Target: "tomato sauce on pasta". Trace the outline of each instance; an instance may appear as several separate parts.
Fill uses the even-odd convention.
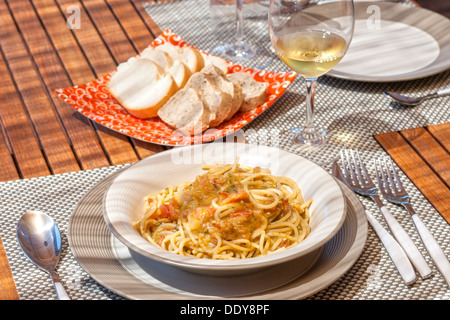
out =
[[[168,186],[159,192],[145,197],[146,209],[142,217],[134,223],[134,227],[148,241],[154,245],[177,254],[201,258],[220,259],[241,259],[265,255],[288,248],[299,243],[307,237],[310,232],[309,224],[311,199],[304,201],[301,191],[296,182],[289,178],[274,176],[269,170],[258,167],[252,168],[243,168],[237,163],[227,165],[203,166],[207,172],[197,176],[194,181],[173,186]]]

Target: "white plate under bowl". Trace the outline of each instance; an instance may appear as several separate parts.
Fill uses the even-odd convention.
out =
[[[140,260],[145,257],[139,257],[116,239],[104,222],[102,211],[102,196],[116,173],[100,182],[85,194],[79,202],[71,215],[67,232],[70,248],[81,267],[99,284],[124,298],[141,300],[210,299],[258,299],[269,300],[304,299],[326,288],[339,279],[352,267],[362,253],[366,242],[368,229],[364,208],[354,193],[338,181],[348,201],[346,218],[339,232],[325,244],[317,262],[311,261],[311,268],[299,276],[292,272],[297,266],[297,260],[285,264],[283,270],[294,278],[286,284],[274,281],[267,282],[267,277],[285,281],[290,277],[279,278],[281,273],[270,274],[266,271],[248,278],[242,287],[242,282],[236,282],[234,276],[221,279],[231,279],[226,290],[216,284],[218,280],[210,281],[211,277],[198,275],[172,267],[153,270],[152,264],[157,265],[159,263],[147,259],[145,267]],[[241,294],[236,297],[232,292]],[[200,288],[196,287],[201,280]],[[301,268],[309,261],[305,261]]]
[[[355,29],[353,38],[346,55],[327,75],[350,80],[373,82],[387,82],[411,80],[433,75],[450,69],[450,20],[439,14],[423,8],[407,6],[403,4],[388,2],[365,2],[355,1]]]
[[[341,189],[333,178],[324,170],[316,164],[297,155],[276,148],[240,143],[212,143],[204,145],[197,145],[177,148],[154,155],[130,166],[117,176],[105,193],[103,204],[103,214],[106,223],[118,239],[133,251],[148,258],[196,273],[218,276],[234,275],[258,271],[298,258],[319,249],[337,233],[345,219],[346,209],[346,201]],[[310,226],[312,232],[301,243],[286,250],[260,257],[234,260],[216,260],[182,256],[164,250],[149,243],[131,225],[140,218],[144,211],[144,199],[147,195],[160,191],[168,185],[174,185],[188,181],[193,181],[195,177],[203,172],[201,168],[202,164],[233,164],[238,157],[240,165],[269,168],[274,175],[286,176],[295,180],[299,186],[305,199],[312,198]]]

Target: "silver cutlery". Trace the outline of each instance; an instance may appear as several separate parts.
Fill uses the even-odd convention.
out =
[[[381,193],[389,201],[403,206],[408,211],[421,238],[423,243],[434,262],[447,283],[450,287],[450,262],[433,236],[417,214],[416,213],[410,203],[410,198],[403,185],[395,169],[391,159],[387,160],[386,156],[383,161],[379,160],[375,164],[377,178]]]
[[[368,209],[364,207],[365,213],[368,221],[382,242],[387,251],[398,270],[403,279],[408,286],[416,281],[416,276],[415,271],[409,259],[402,248],[392,235],[387,231],[383,227],[376,219],[373,215]],[[348,183],[341,171],[339,166],[335,160],[332,165],[332,175],[344,183],[349,189],[353,191],[353,189]]]
[[[61,236],[58,228],[53,219],[43,212],[37,211],[29,211],[22,215],[17,224],[17,239],[22,250],[32,263],[45,272],[49,273],[54,283],[58,299],[63,300],[71,300],[64,288],[56,271],[56,267],[60,258],[61,244]]]
[[[383,94],[389,97],[396,102],[406,105],[413,106],[415,106],[421,103],[426,100],[445,96],[446,95],[450,94],[450,88],[446,88],[438,91],[432,94],[420,97],[410,97],[402,95],[396,92],[388,91],[383,92]]]
[[[340,152],[343,168],[344,176],[355,192],[361,195],[369,197],[374,201],[380,210],[390,230],[395,238],[402,247],[413,265],[419,273],[424,280],[432,275],[432,270],[428,265],[420,252],[410,237],[394,216],[390,212],[383,203],[377,193],[377,189],[370,176],[358,152],[351,150],[345,150]]]

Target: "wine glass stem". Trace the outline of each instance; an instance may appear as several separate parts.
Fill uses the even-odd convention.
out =
[[[312,78],[306,78],[307,95],[306,98],[306,117],[305,126],[304,126],[306,130],[314,131],[315,128],[314,123],[314,97],[315,87],[317,80],[318,79]]]
[[[244,36],[243,25],[243,0],[236,0],[236,42],[237,46],[238,46],[242,45]]]

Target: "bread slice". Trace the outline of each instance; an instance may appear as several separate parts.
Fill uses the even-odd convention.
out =
[[[151,60],[146,58],[131,58],[126,62],[119,65],[116,72],[112,75],[107,85],[109,91],[129,113],[136,117],[144,119],[157,116],[157,112],[169,99],[178,89],[173,77]]]
[[[211,76],[214,82],[219,89],[226,93],[230,95],[232,100],[231,105],[226,116],[224,121],[227,121],[231,119],[235,113],[239,110],[241,105],[243,101],[243,96],[241,86],[228,80],[225,75],[219,68],[212,64],[207,64],[202,70],[201,72]]]
[[[204,63],[205,67],[209,65],[213,65],[218,68],[225,74],[227,74],[229,71],[229,67],[227,61],[217,56],[212,55],[202,54],[203,55]]]
[[[174,60],[179,61],[186,65],[192,74],[199,71],[203,68],[205,63],[202,55],[199,50],[191,47],[181,47],[175,46],[169,43],[165,43],[161,45],[154,48],[157,50],[164,51]]]
[[[140,58],[147,58],[153,61],[165,71],[171,74],[175,81],[179,89],[183,88],[187,81],[191,75],[191,73],[187,66],[181,62],[176,60],[173,60],[170,55],[166,52],[161,50],[157,50],[152,47],[148,47],[141,53]]]
[[[186,65],[179,61],[174,61],[173,65],[167,70],[172,76],[174,79],[179,89],[183,88],[186,84],[192,74],[188,67]]]
[[[250,74],[243,72],[234,73],[228,74],[225,76],[232,82],[240,85],[242,89],[243,99],[242,105],[239,110],[241,112],[248,112],[265,103],[267,98],[267,84],[254,80]]]
[[[205,64],[203,56],[200,51],[194,48],[190,47],[185,47],[181,48],[181,59],[183,63],[183,59],[189,63],[185,63],[191,70],[193,72],[197,72],[201,70],[204,66]],[[193,61],[190,64],[189,61]],[[192,65],[192,68],[189,66]]]
[[[156,63],[156,64],[164,70],[167,70],[173,65],[174,61],[168,53],[160,50],[157,50],[152,47],[149,47],[142,51],[140,57],[149,59]]]
[[[208,129],[211,117],[209,110],[204,105],[200,91],[193,88],[183,88],[170,98],[168,102],[158,111],[158,116],[166,123],[170,126],[183,132],[191,135],[200,133]]]
[[[154,47],[155,50],[166,52],[172,59],[179,60],[179,58],[178,56],[181,48],[178,46],[173,45],[170,43],[165,43],[158,46]]]
[[[191,88],[199,90],[206,108],[208,109],[211,114],[211,120],[209,126],[212,128],[216,127],[226,119],[232,107],[232,99],[231,95],[221,90],[216,84],[212,76],[201,72],[196,72],[191,76],[186,85],[185,88]]]

